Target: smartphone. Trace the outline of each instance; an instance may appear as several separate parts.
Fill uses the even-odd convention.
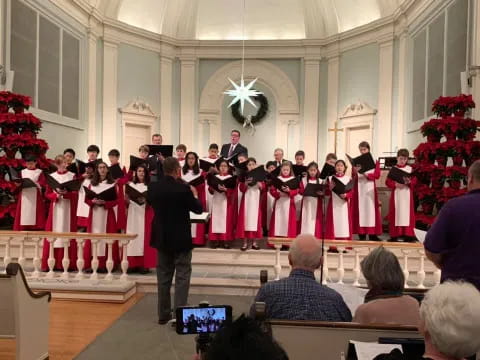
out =
[[[180,307],[176,309],[176,333],[185,335],[190,334],[213,333],[217,332],[223,325],[231,323],[232,319],[232,307],[228,305],[217,305],[213,306]]]

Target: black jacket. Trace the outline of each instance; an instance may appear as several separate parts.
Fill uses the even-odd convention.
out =
[[[238,143],[235,148],[232,155],[233,156],[237,154],[244,153],[248,155],[248,149],[239,143]],[[221,151],[220,155],[224,158],[228,158],[228,154],[231,146],[230,142],[229,144],[226,144],[222,145]]]
[[[150,183],[148,187],[147,198],[148,203],[153,207],[155,213],[152,225],[152,231],[150,245],[157,249],[165,251],[182,252],[192,250],[192,244],[191,225],[189,211],[199,214],[203,211],[201,203],[193,195],[188,185],[184,184],[170,176],[165,176],[158,181]]]

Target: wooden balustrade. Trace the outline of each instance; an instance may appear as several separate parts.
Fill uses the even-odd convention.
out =
[[[361,259],[367,255],[371,250],[379,246],[383,246],[396,254],[402,267],[405,278],[405,286],[408,288],[414,288],[423,289],[428,287],[425,282],[427,273],[431,274],[430,286],[436,285],[440,283],[440,270],[433,265],[426,257],[423,245],[419,243],[387,242],[361,241],[329,240],[325,240],[324,245],[324,254],[323,285],[330,281],[330,268],[336,268],[336,282],[343,285],[347,280],[346,275],[347,271],[351,275],[348,282],[355,286],[361,286],[360,280],[363,279],[360,268]],[[280,279],[280,275],[282,267],[281,260],[281,246],[290,245],[294,238],[268,238],[268,242],[274,246],[275,250],[275,261],[273,267],[276,280]],[[337,247],[338,253],[327,252],[332,247]],[[345,266],[346,259],[350,259],[351,267]],[[426,264],[430,266],[426,270]],[[414,273],[415,277],[410,276]]]
[[[56,277],[54,270],[55,263],[54,252],[54,243],[58,240],[62,242],[64,253],[61,263],[63,270],[59,278],[67,280],[71,278],[79,280],[88,278],[92,280],[98,280],[98,247],[106,244],[107,248],[106,254],[107,258],[106,265],[107,273],[104,279],[111,282],[114,278],[112,271],[114,266],[113,259],[113,245],[115,241],[119,241],[119,246],[122,250],[121,272],[120,281],[127,281],[128,260],[127,247],[128,243],[138,235],[134,234],[88,233],[64,233],[41,231],[0,231],[0,249],[4,246],[3,261],[5,268],[12,262],[11,249],[12,245],[19,245],[19,255],[17,261],[24,269],[27,258],[25,252],[25,247],[33,247],[34,251],[32,260],[33,266],[33,271],[29,274],[29,278],[34,279],[44,278],[51,279]],[[92,259],[91,263],[92,273],[89,275],[84,272],[85,263],[83,258],[85,241],[90,239],[92,248]],[[77,272],[71,275],[68,270],[71,263],[68,250],[71,239],[75,239],[77,246],[77,258],[76,262]],[[40,248],[44,239],[47,240],[49,247],[49,257],[47,262],[49,271],[45,273],[41,273],[41,259]]]

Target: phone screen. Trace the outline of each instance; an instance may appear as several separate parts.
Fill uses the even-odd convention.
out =
[[[216,306],[200,307],[181,307],[176,309],[176,332],[179,334],[189,334],[212,333],[217,332],[222,326],[231,322],[232,318],[232,310],[231,306],[225,305]]]

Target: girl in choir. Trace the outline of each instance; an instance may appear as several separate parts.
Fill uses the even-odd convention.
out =
[[[352,175],[354,178],[355,184],[352,202],[353,226],[353,233],[358,234],[360,240],[365,240],[368,234],[370,240],[379,241],[378,235],[382,235],[382,224],[379,206],[378,194],[375,181],[380,178],[380,163],[376,160],[376,167],[361,174],[359,167],[353,168]],[[368,142],[364,141],[359,144],[359,150],[362,155],[370,152],[370,146]]]
[[[182,178],[185,182],[189,183],[199,178],[201,178],[203,181],[197,185],[195,187],[198,193],[198,198],[202,205],[204,212],[207,209],[206,204],[206,189],[205,180],[206,174],[202,172],[199,166],[199,159],[198,155],[194,152],[187,152],[185,159],[185,163],[182,169]],[[195,224],[195,223],[191,225],[192,239],[192,243],[195,245],[202,246],[206,244],[205,235],[205,224]]]
[[[139,198],[136,202],[128,198],[127,194],[125,198],[128,207],[126,233],[131,234],[137,234],[137,237],[130,242],[127,247],[127,251],[129,266],[129,272],[138,272],[141,274],[145,274],[149,273],[149,269],[156,266],[156,252],[154,248],[150,247],[151,227],[154,215],[153,208],[147,204],[145,198]],[[147,166],[142,164],[136,168],[133,181],[129,182],[126,186],[130,187],[141,193],[146,192],[150,181],[150,177]]]
[[[42,170],[37,168],[37,160],[35,156],[31,155],[27,155],[26,160],[26,168],[21,171],[21,178],[24,179],[29,178],[35,185],[35,187],[27,187],[21,188],[16,208],[16,215],[14,221],[13,229],[17,231],[28,230],[44,230],[45,222],[45,201],[42,195],[42,188],[44,188],[46,184]]]
[[[301,227],[300,232],[303,234],[310,234],[315,236],[320,239],[322,235],[323,213],[323,194],[318,193],[319,197],[303,196],[301,206]],[[307,176],[302,179],[299,192],[303,195],[305,189],[309,183],[316,184],[320,184],[325,183],[319,177],[319,172],[318,165],[315,161],[308,164],[307,171]]]
[[[276,165],[274,161],[270,161],[266,163],[267,178],[265,182],[265,189],[262,193],[262,212],[263,226],[265,234],[267,234],[270,226],[271,215],[273,211],[273,207],[275,202],[275,198],[271,194],[269,190],[271,184],[271,180],[270,176],[275,169],[276,169]]]
[[[116,222],[114,207],[118,205],[118,199],[107,201],[97,198],[90,199],[85,196],[85,201],[90,208],[87,228],[87,232],[96,233],[117,233],[118,228]],[[104,162],[98,162],[94,175],[88,188],[97,194],[114,187],[118,197],[118,192],[115,181],[109,171],[107,164]],[[100,272],[105,272],[106,266],[106,250],[107,244],[103,241],[97,242],[97,252]],[[85,269],[91,269],[91,253],[92,255],[91,241],[87,240],[84,251],[85,263]],[[113,250],[112,255],[114,264],[119,264],[118,242],[113,243]]]
[[[271,195],[275,198],[275,202],[270,223],[269,235],[273,237],[296,237],[297,233],[297,229],[296,212],[294,200],[299,191],[298,189],[291,189],[287,186],[283,186],[281,190],[279,190],[272,185],[269,190]],[[281,181],[286,182],[295,179],[291,162],[285,161],[281,166],[280,174],[278,177]]]
[[[90,162],[85,164],[85,173],[81,175],[84,179],[81,187],[78,193],[78,200],[77,209],[76,213],[77,225],[79,229],[85,231],[88,225],[88,219],[90,211],[90,208],[85,201],[85,194],[84,187],[89,187],[95,171],[95,162]]]
[[[413,189],[416,183],[416,177],[406,177],[404,180],[405,184],[398,183],[388,177],[386,180],[386,185],[392,190],[390,199],[388,219],[389,219],[389,223],[390,241],[396,241],[402,237],[408,242],[414,242],[415,240],[414,228],[415,224]],[[412,167],[407,164],[409,157],[409,151],[406,149],[400,149],[397,153],[397,162],[396,167],[407,173],[412,173]]]
[[[243,238],[244,240],[241,250],[245,252],[248,248],[248,239],[252,239],[252,249],[259,250],[259,246],[257,244],[257,239],[262,238],[262,214],[260,206],[261,202],[261,194],[265,187],[264,182],[255,182],[251,179],[245,178],[243,182],[239,182],[239,189],[243,195],[241,200],[237,222],[236,231],[237,229],[237,238]],[[250,171],[254,170],[257,166],[255,158],[251,157],[247,159],[247,170]]]
[[[351,213],[350,200],[352,196],[352,189],[344,194],[338,195],[333,191],[327,192],[331,195],[327,211],[327,222],[326,237],[332,239],[343,239],[352,240],[352,217]],[[336,174],[330,177],[330,188],[333,189],[334,184],[333,177],[339,180],[346,185],[350,182],[351,177],[345,174],[347,167],[343,160],[337,160],[335,166]]]
[[[231,189],[221,185],[217,188],[210,186],[209,185],[208,190],[212,195],[212,208],[211,219],[209,229],[209,239],[212,243],[212,247],[215,248],[218,246],[218,242],[222,242],[224,248],[229,249],[230,247],[229,243],[233,238],[234,219],[235,207],[234,199],[236,190],[235,188]],[[229,174],[229,163],[225,160],[219,161],[218,168],[219,174],[213,175],[221,180],[225,180],[233,176]]]
[[[60,232],[77,232],[77,222],[76,215],[78,196],[78,192],[59,189],[53,189],[47,185],[45,196],[50,202],[49,212],[45,228],[46,231]],[[75,174],[67,170],[67,161],[64,155],[59,155],[55,157],[55,163],[57,171],[49,175],[53,178],[60,184],[70,181],[75,179]],[[63,269],[62,262],[64,255],[64,248],[62,240],[56,240],[54,243],[54,254],[55,262],[54,269],[59,270]],[[70,261],[69,270],[76,270],[77,248],[75,239],[71,239],[69,243],[68,252],[68,257]],[[44,239],[42,262],[42,271],[48,271],[49,246],[49,242]]]
[[[243,194],[240,190],[239,186],[240,180],[244,181],[244,176],[245,170],[242,170],[245,168],[235,168],[235,176],[236,174],[238,180],[236,188],[235,205],[236,203],[235,210],[235,221],[237,218],[240,210],[240,205],[242,200]],[[243,166],[240,164],[246,165],[247,160],[249,156],[245,153],[241,153],[237,156],[238,166]],[[236,220],[234,226],[236,229]]]

